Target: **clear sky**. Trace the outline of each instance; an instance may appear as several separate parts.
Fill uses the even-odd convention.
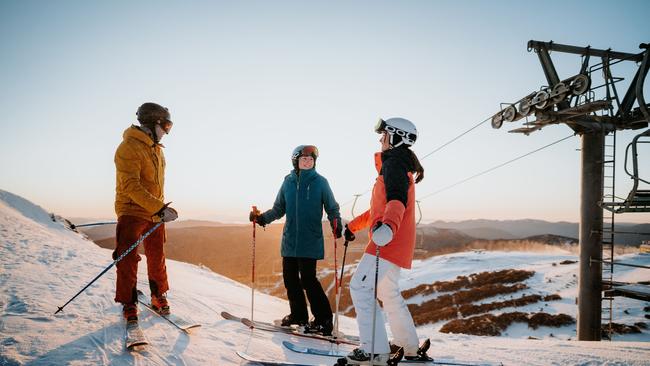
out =
[[[513,102],[546,83],[536,55],[525,48],[530,39],[637,53],[640,42],[650,42],[649,1],[428,1],[89,1],[0,1],[0,188],[23,196],[58,214],[71,217],[112,217],[115,179],[113,155],[125,129],[135,121],[135,111],[142,102],[153,101],[169,107],[175,125],[164,141],[167,164],[166,198],[178,209],[181,219],[208,219],[243,223],[252,203],[265,210],[271,206],[284,176],[290,171],[290,151],[299,144],[315,144],[321,150],[316,169],[328,179],[345,217],[350,217],[352,195],[368,191],[375,178],[372,154],[379,149],[378,136],[371,130],[379,117],[401,116],[413,120],[420,132],[414,151],[422,157],[498,111],[500,102]],[[580,137],[575,137],[422,201],[423,221],[481,218],[500,219],[528,218],[579,221]],[[491,129],[489,122],[421,161],[426,169],[425,180],[415,188],[420,198],[458,181],[571,134],[567,126],[552,126],[528,136]],[[561,79],[579,71],[580,57],[553,54]],[[626,196],[631,182],[620,170],[617,195]],[[624,214],[618,221],[650,222],[649,214]],[[633,64],[614,71],[629,80],[635,71]],[[627,144],[635,133],[618,133],[619,148]],[[367,207],[369,194],[360,197],[355,214]],[[650,162],[650,147],[641,154]]]

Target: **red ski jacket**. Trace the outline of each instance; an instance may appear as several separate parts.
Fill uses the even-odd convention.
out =
[[[358,216],[348,224],[348,228],[353,232],[372,227],[379,221],[389,225],[393,232],[393,240],[380,249],[380,257],[402,268],[410,269],[414,252],[416,235],[415,206],[415,185],[413,180],[411,154],[410,150],[404,149],[393,149],[385,152],[375,154],[375,165],[379,174],[373,187],[369,210]],[[372,241],[372,233],[369,229],[369,236],[370,240],[364,252],[375,255],[376,244]],[[385,168],[390,165],[390,169],[382,169],[382,164]]]

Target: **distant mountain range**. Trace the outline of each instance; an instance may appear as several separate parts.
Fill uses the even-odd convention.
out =
[[[577,239],[579,230],[578,223],[562,222],[552,222],[531,219],[515,220],[498,220],[476,219],[455,222],[439,221],[418,225],[418,235],[433,236],[439,240],[456,243],[468,243],[478,239],[492,240],[531,239],[531,237],[542,236],[534,239],[544,243],[543,236],[546,235]],[[620,245],[637,246],[641,244],[643,240],[650,240],[650,223],[646,224],[618,223],[615,230],[622,232],[615,235],[615,242]],[[168,229],[173,229],[207,227],[244,226],[247,225],[225,224],[220,222],[201,220],[184,220],[167,224]],[[115,225],[105,225],[94,227],[82,228],[82,231],[94,240],[106,239],[114,237]],[[97,219],[74,218],[70,221],[76,224],[101,221]],[[554,238],[546,244],[553,244]],[[423,236],[417,240],[425,240]]]
[[[551,234],[571,238],[579,238],[579,227],[578,223],[563,222],[551,222],[540,220],[527,219],[519,220],[497,220],[478,219],[455,222],[437,221],[419,226],[426,228],[453,229],[471,237],[479,239],[525,239],[533,236]],[[650,235],[641,235],[650,233],[650,223],[646,224],[616,223],[616,231],[625,232],[625,234],[615,234],[615,242],[618,244],[639,246],[643,240],[650,240]]]

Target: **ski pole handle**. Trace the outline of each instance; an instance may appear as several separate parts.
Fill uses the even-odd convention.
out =
[[[252,220],[254,227],[257,223],[257,219],[261,214],[260,210],[254,205],[252,207],[253,220]]]

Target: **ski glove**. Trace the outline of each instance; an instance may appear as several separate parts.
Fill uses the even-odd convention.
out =
[[[250,222],[254,222],[259,225],[265,228],[266,222],[262,214],[258,211],[251,211],[249,214],[249,220]]]
[[[158,215],[163,222],[170,222],[175,220],[178,218],[178,214],[176,210],[171,207],[167,206],[160,211]]]
[[[336,218],[330,222],[330,224],[333,230],[333,233],[337,239],[342,237],[343,226],[340,218],[338,217]],[[333,224],[336,223],[336,226]]]
[[[390,226],[379,221],[375,225],[372,230],[372,239],[375,244],[382,247],[388,244],[392,241],[393,237],[393,232]]]
[[[355,240],[356,238],[354,233],[349,229],[347,223],[345,226],[345,230],[344,234],[345,238],[346,241],[351,242]]]

